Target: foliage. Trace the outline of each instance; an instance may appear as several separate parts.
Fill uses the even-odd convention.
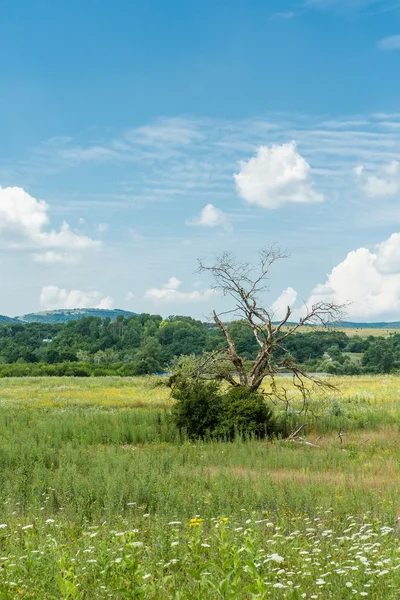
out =
[[[125,318],[122,314],[114,321],[97,317],[86,317],[66,323],[0,323],[0,376],[78,375],[82,376],[99,375],[133,375],[166,371],[181,356],[190,355],[201,357],[207,352],[212,353],[224,346],[224,337],[216,326],[183,316],[172,316],[164,320],[158,315],[143,314]],[[380,373],[397,372],[400,368],[400,334],[393,334],[387,337],[359,336],[348,337],[345,332],[328,329],[323,331],[308,327],[286,339],[285,347],[293,360],[311,372],[327,372],[337,374]],[[230,322],[227,328],[243,358],[247,361],[254,360],[258,347],[249,325],[245,320]],[[219,377],[224,370],[232,371],[225,363],[220,365]]]
[[[244,387],[235,387],[225,391],[216,379],[205,379],[193,377],[193,371],[189,372],[190,367],[198,366],[198,362],[193,356],[191,360],[180,360],[180,369],[172,379],[172,396],[176,401],[173,410],[174,421],[179,429],[185,431],[190,438],[219,438],[232,441],[237,435],[244,437],[264,438],[278,433],[278,426],[273,417],[272,410],[268,407],[262,394],[255,392],[250,392]]]
[[[223,416],[223,407],[222,394],[220,388],[220,384],[214,380],[209,381],[202,379],[197,379],[187,378],[181,379],[174,384],[172,392],[172,396],[176,401],[173,410],[174,421],[179,429],[184,431],[191,438],[202,438],[211,437],[220,423]]]
[[[222,395],[222,409],[220,418],[213,435],[232,441],[237,434],[245,438],[252,437],[259,439],[272,436],[277,434],[279,427],[274,419],[271,408],[267,406],[266,402],[262,394],[255,392],[249,392],[246,388],[240,387],[234,387]]]

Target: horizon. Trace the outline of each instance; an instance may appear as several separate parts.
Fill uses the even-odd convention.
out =
[[[16,320],[21,319],[21,324],[27,324],[28,322],[22,321],[23,317],[35,315],[42,315],[52,313],[69,313],[79,311],[85,312],[93,310],[99,312],[122,312],[129,313],[129,316],[139,316],[142,314],[158,315],[167,320],[171,317],[181,316],[187,318],[187,317],[195,319],[197,318],[189,314],[180,313],[165,315],[156,312],[148,313],[141,313],[116,307],[111,309],[105,309],[93,307],[83,307],[79,308],[62,308],[33,312],[29,312],[14,316],[0,314],[0,317],[4,317]],[[337,322],[327,323],[326,327],[332,327],[345,328],[347,324],[358,326],[367,325],[365,326],[383,325],[400,324],[400,320],[384,321],[359,321],[345,319]],[[212,323],[212,318],[210,315],[209,319],[196,319],[205,323]],[[320,328],[322,326],[309,323],[304,325],[306,327],[315,327]],[[287,323],[289,325],[294,324],[297,322],[289,319]],[[273,323],[277,323],[280,321],[273,321]],[[233,322],[239,319],[232,319]],[[81,318],[85,318],[84,314]]]
[[[0,106],[4,118],[0,146],[0,315],[21,314],[55,309],[120,307],[137,313],[180,314],[183,309],[200,320],[213,309],[224,311],[224,299],[213,293],[211,281],[195,272],[198,258],[209,259],[227,250],[252,264],[259,248],[277,243],[291,255],[271,272],[271,289],[262,300],[274,309],[277,320],[289,304],[297,317],[304,302],[351,303],[347,320],[364,323],[395,322],[400,315],[400,83],[395,75],[400,65],[400,1],[394,0],[272,0],[268,3],[256,0],[249,7],[236,0],[225,6],[208,0],[190,8],[184,0],[149,0],[146,4],[99,0],[93,12],[76,0],[65,5],[43,0],[38,7],[24,1],[2,8],[3,34],[0,42],[3,89]]]

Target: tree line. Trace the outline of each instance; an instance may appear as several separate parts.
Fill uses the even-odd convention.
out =
[[[215,324],[205,323],[186,316],[171,316],[165,319],[158,315],[142,314],[128,317],[120,316],[113,322],[110,318],[86,317],[63,324],[46,324],[40,323],[0,325],[0,376],[15,375],[76,375],[81,376],[114,374],[123,376],[150,374],[169,370],[176,359],[182,356],[211,353],[223,348],[226,342],[224,335]],[[393,334],[388,337],[360,336],[349,336],[344,332],[331,329],[317,330],[311,326],[309,332],[296,333],[286,339],[285,348],[296,361],[309,371],[351,375],[363,373],[387,373],[400,371],[400,334]],[[240,355],[249,361],[255,360],[259,347],[247,320],[235,320],[226,325]]]

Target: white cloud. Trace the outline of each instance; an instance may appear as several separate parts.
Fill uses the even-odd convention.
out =
[[[230,224],[227,216],[219,209],[212,204],[207,204],[201,211],[199,216],[193,218],[187,221],[187,225],[191,225],[207,227],[216,227],[220,226],[224,228],[229,228]]]
[[[287,12],[279,12],[273,15],[272,19],[285,20],[290,20],[294,18],[296,16],[294,12],[290,11],[285,11]]]
[[[34,262],[48,264],[63,263],[67,264],[77,262],[77,257],[74,255],[63,254],[53,251],[49,251],[42,253],[33,253],[32,256]]]
[[[321,301],[342,304],[350,302],[347,312],[349,318],[357,321],[366,320],[399,320],[400,313],[400,233],[394,233],[388,239],[377,245],[373,252],[366,248],[360,248],[349,253],[345,259],[332,270],[325,283],[316,286],[307,302],[308,306]]]
[[[179,279],[175,277],[171,277],[165,285],[165,289],[172,290],[177,290],[182,284],[182,283]]]
[[[61,308],[69,309],[78,308],[93,308],[112,309],[114,300],[108,296],[102,298],[102,294],[98,291],[86,292],[78,290],[72,290],[68,291],[57,286],[50,285],[43,287],[40,296],[40,305],[43,310],[53,310]]]
[[[305,0],[304,5],[311,8],[343,10],[362,10],[371,7],[384,8],[394,8],[393,1],[391,0]]]
[[[161,146],[165,145],[176,146],[185,146],[201,140],[203,136],[199,130],[195,121],[181,117],[172,117],[174,118],[160,119],[153,124],[139,127],[127,133],[125,137],[129,140],[141,144],[151,146]]]
[[[98,246],[100,242],[89,237],[72,231],[68,223],[63,222],[59,231],[46,229],[50,222],[48,214],[48,205],[43,201],[39,201],[30,195],[21,188],[17,187],[0,188],[0,230],[3,242],[6,246],[22,248],[43,248],[62,249],[66,251],[76,251]],[[47,260],[41,254],[40,262],[53,262],[48,253]],[[40,254],[35,254],[33,259],[37,261]],[[55,259],[57,253],[53,253]]]
[[[390,197],[400,193],[400,161],[393,161],[388,164],[383,166],[377,173],[370,173],[361,165],[357,166],[354,170],[360,188],[370,197]]]
[[[25,236],[30,237],[40,234],[43,228],[48,225],[49,221],[48,214],[48,205],[43,201],[38,201],[27,193],[21,188],[16,187],[0,188],[0,232],[11,231]]]
[[[107,231],[109,227],[107,223],[99,223],[96,228],[96,229],[100,234],[105,232]]]
[[[386,37],[379,41],[378,45],[378,49],[382,50],[383,51],[391,51],[400,50],[400,35],[392,35],[394,36],[390,36]]]
[[[246,161],[240,161],[241,172],[234,174],[238,195],[250,203],[270,209],[277,208],[287,203],[314,203],[323,201],[324,196],[313,189],[310,164],[297,152],[295,141],[281,145],[265,146],[259,147],[255,156]]]
[[[286,288],[288,289],[283,290],[279,297],[275,301],[272,305],[271,308],[273,312],[273,319],[279,320],[283,318],[286,314],[288,305],[291,309],[295,305],[297,298],[297,292],[291,287]]]
[[[171,277],[165,285],[161,288],[150,288],[145,294],[145,299],[149,299],[157,303],[168,303],[172,302],[181,303],[194,302],[192,303],[206,301],[215,295],[215,289],[207,289],[202,291],[196,290],[185,292],[179,290],[182,284],[180,280],[175,277]]]
[[[131,292],[129,292],[126,294],[125,301],[127,301],[128,302],[134,299],[135,298],[136,298],[135,294]]]

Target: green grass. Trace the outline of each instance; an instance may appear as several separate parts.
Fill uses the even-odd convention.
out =
[[[272,442],[245,441],[193,443],[181,438],[169,419],[171,403],[168,390],[151,379],[14,379],[0,380],[0,599],[81,600],[139,598],[211,599],[290,598],[397,598],[400,587],[399,494],[400,468],[400,377],[366,377],[335,380],[344,392],[314,398],[309,417],[293,417],[293,423],[308,420],[305,437],[319,447],[306,446],[283,440]],[[339,430],[345,430],[342,440],[336,437]]]

